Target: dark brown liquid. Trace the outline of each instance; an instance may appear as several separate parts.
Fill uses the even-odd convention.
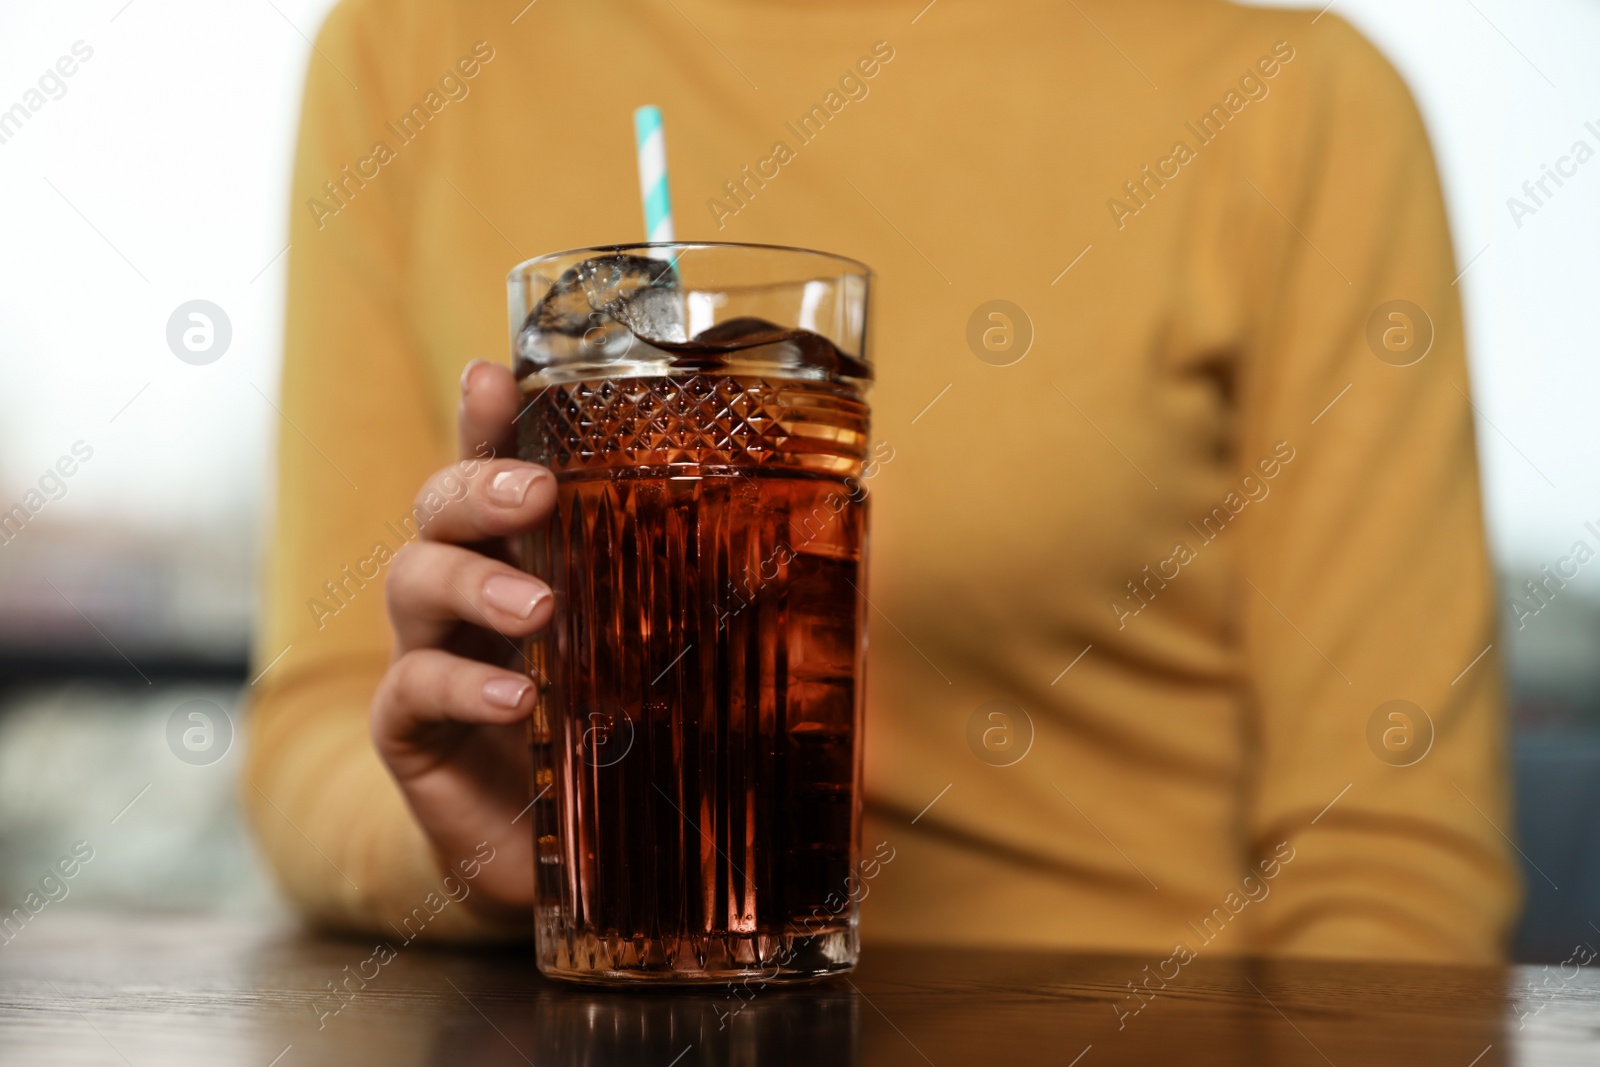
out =
[[[865,488],[859,480],[866,446],[866,409],[853,386],[705,373],[567,384],[545,388],[519,423],[521,454],[558,473],[558,515],[526,544],[528,566],[556,591],[556,618],[528,653],[545,677],[534,733],[537,845],[542,964],[547,937],[559,943],[556,970],[715,970],[781,961],[797,938],[837,935],[854,944],[853,909],[847,902],[859,824],[858,735],[864,625],[861,565],[866,527]]]

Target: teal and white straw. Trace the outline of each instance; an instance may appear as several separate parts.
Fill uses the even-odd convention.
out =
[[[658,106],[640,106],[634,113],[634,119],[640,186],[648,241],[654,243],[675,241],[668,187],[662,116]]]

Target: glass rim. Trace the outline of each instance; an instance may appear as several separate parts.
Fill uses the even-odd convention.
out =
[[[573,248],[539,255],[525,260],[512,267],[507,276],[509,280],[525,278],[531,274],[553,281],[546,273],[538,269],[539,265],[579,255],[589,258],[593,255],[635,252],[657,249],[715,249],[719,248],[784,252],[847,265],[851,273],[870,281],[873,272],[869,266],[859,260],[841,254],[794,246],[764,243],[697,241],[670,241],[666,242],[638,242]]]

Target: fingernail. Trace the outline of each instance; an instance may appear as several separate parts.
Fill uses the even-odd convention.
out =
[[[537,604],[549,594],[542,584],[529,579],[497,574],[486,581],[483,588],[484,601],[494,607],[523,619],[529,618]]]
[[[471,378],[475,370],[480,366],[487,365],[487,361],[483,359],[474,359],[467,364],[462,373],[460,381],[460,388],[463,393],[468,392]]]
[[[519,707],[524,697],[532,687],[532,683],[524,679],[517,679],[502,677],[496,677],[485,682],[482,688],[482,696],[486,703],[511,710]]]
[[[488,495],[491,501],[502,506],[516,507],[522,504],[532,483],[541,473],[536,467],[524,466],[503,471],[495,475],[489,485]]]

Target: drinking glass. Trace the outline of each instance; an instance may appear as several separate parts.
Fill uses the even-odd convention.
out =
[[[849,971],[858,960],[857,905],[864,892],[859,839],[869,455],[867,390],[872,374],[865,348],[870,271],[853,259],[801,249],[735,244],[662,244],[581,249],[529,259],[508,276],[513,359],[523,399],[517,422],[519,456],[554,472],[559,504],[548,525],[520,539],[520,563],[554,590],[554,621],[524,648],[540,695],[530,725],[538,967],[547,975],[587,983],[793,982]]]

